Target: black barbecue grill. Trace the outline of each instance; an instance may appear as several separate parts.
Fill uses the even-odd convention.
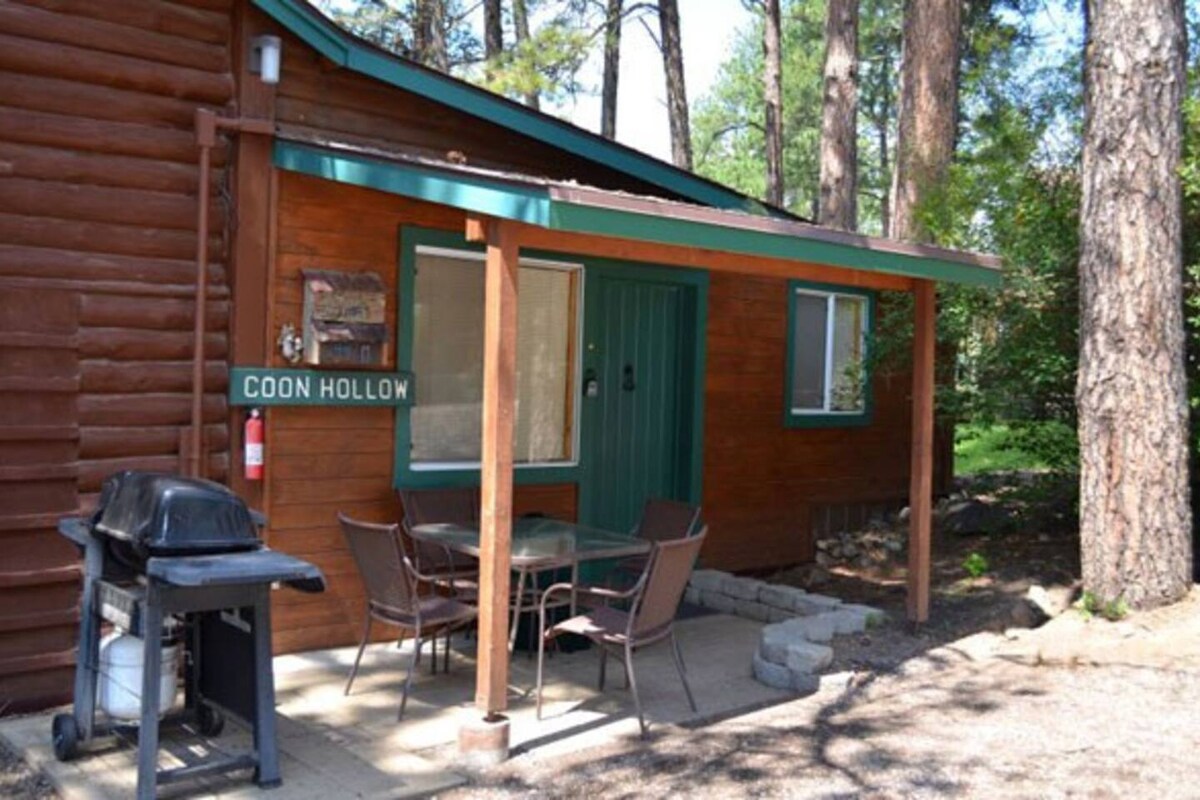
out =
[[[143,640],[140,721],[138,725],[138,798],[154,798],[157,784],[252,768],[255,782],[266,788],[281,783],[276,745],[269,600],[270,586],[277,582],[308,593],[324,591],[324,576],[312,564],[266,548],[257,533],[265,521],[225,487],[212,482],[164,474],[128,471],[111,476],[105,483],[97,512],[89,518],[63,518],[58,530],[82,548],[86,559],[73,713],[56,715],[52,732],[56,757],[65,761],[79,755],[81,743],[125,730],[119,719],[97,719],[97,684],[100,677],[100,630],[103,620]],[[205,761],[170,770],[157,770],[160,709],[161,650],[164,630],[183,638],[185,707],[169,721],[191,721],[203,735],[215,736],[222,730],[224,714],[232,714],[253,727],[253,753]]]

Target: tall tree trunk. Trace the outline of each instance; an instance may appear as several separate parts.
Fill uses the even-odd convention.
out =
[[[608,0],[605,27],[603,80],[602,87],[601,134],[604,138],[612,140],[616,138],[616,130],[621,30],[623,18],[623,0]]]
[[[503,36],[501,0],[484,0],[483,4],[484,16],[485,44],[485,57],[489,60],[493,59],[500,55],[503,49]]]
[[[680,31],[680,23],[677,0],[658,0],[662,51],[666,81],[668,111],[673,162],[677,167],[692,171],[692,150]]]
[[[889,152],[889,126],[892,112],[891,108],[890,91],[884,91],[880,105],[881,112],[879,121],[877,125],[877,138],[879,150],[879,174],[885,178],[890,175],[891,167]],[[891,229],[891,201],[889,188],[885,186],[880,201],[880,211],[881,231],[886,237]],[[885,56],[883,67],[885,74],[890,74],[891,68],[891,58]]]
[[[416,60],[428,67],[444,72],[449,72],[449,61],[446,32],[445,0],[417,0],[414,12],[413,35],[413,50]]]
[[[961,34],[961,0],[906,0],[904,14],[899,117],[895,169],[892,186],[890,237],[903,240],[924,241],[929,237],[917,216],[930,193],[943,185],[954,151],[956,122],[959,49]]]
[[[1080,515],[1084,587],[1102,601],[1124,600],[1132,607],[1145,608],[1176,601],[1191,585],[1191,521],[1188,484],[1187,412],[1182,311],[1180,158],[1181,154],[1181,96],[1185,81],[1183,4],[1174,0],[1089,0],[1085,77],[1086,116],[1082,165],[1080,357],[1077,390],[1081,452]]]
[[[857,119],[858,0],[829,0],[825,32],[823,112],[820,146],[820,176],[819,189],[820,205],[817,219],[820,224],[851,231],[857,228]]]
[[[518,47],[527,46],[530,39],[530,28],[526,0],[512,0],[512,8],[516,41]],[[537,90],[526,92],[524,100],[526,105],[536,110],[540,110],[540,97]]]
[[[765,142],[766,146],[766,201],[782,208],[784,201],[783,156],[782,76],[781,57],[781,21],[780,0],[764,0],[764,35],[763,39],[764,69]]]

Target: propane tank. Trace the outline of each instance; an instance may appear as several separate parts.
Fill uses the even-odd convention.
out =
[[[138,720],[141,716],[141,696],[143,676],[144,643],[141,638],[115,630],[103,639],[100,646],[100,679],[98,695],[99,706],[110,717],[127,720]],[[161,650],[161,673],[159,689],[160,718],[175,704],[180,645],[176,644],[164,645]]]
[[[244,471],[246,480],[262,480],[264,460],[264,425],[261,409],[255,408],[250,411],[244,426]]]

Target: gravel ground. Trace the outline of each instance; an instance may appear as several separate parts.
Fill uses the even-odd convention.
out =
[[[33,772],[19,757],[0,742],[0,798],[11,798],[15,800],[47,800],[58,796],[47,780],[39,774]]]
[[[550,762],[527,755],[448,797],[695,797],[881,798],[936,797],[1035,798],[1200,798],[1200,600],[1194,592],[1191,600],[1159,617],[1152,615],[1116,625],[1067,619],[1012,639],[988,633],[925,653],[889,675],[866,676],[848,692],[834,689],[751,715],[692,731],[662,730],[648,743],[632,741]]]

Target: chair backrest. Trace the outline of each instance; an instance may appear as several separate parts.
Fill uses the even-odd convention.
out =
[[[687,503],[659,498],[650,498],[645,504],[636,532],[639,537],[654,542],[684,538],[693,534],[699,528],[700,508]]]
[[[439,523],[454,523],[466,525],[478,524],[479,518],[479,489],[475,487],[418,489],[403,489],[397,490],[403,509],[405,524],[410,528],[417,525]]]
[[[693,570],[694,565],[707,533],[707,526],[696,535],[667,541],[656,542],[652,551],[643,588],[636,602],[630,624],[630,634],[635,639],[667,630],[674,619]]]
[[[410,560],[403,550],[399,527],[395,524],[379,524],[356,521],[339,512],[338,520],[365,586],[368,600],[374,605],[402,613],[414,613],[417,602],[417,591]]]

